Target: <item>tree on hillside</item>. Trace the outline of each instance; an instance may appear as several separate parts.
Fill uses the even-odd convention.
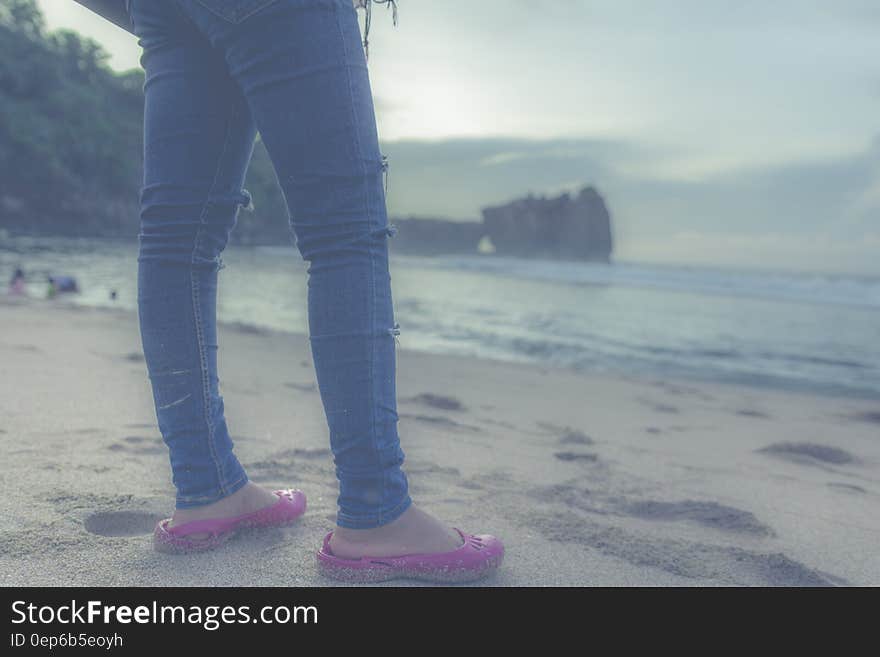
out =
[[[135,237],[139,229],[138,203],[142,177],[144,71],[139,68],[118,74],[109,67],[109,55],[100,44],[69,29],[46,33],[44,18],[34,0],[0,0],[0,228],[26,233]],[[255,197],[256,212],[242,213],[233,240],[254,243],[284,243],[289,237],[284,201],[265,148],[258,142],[246,184]]]
[[[35,0],[4,0],[3,4],[0,4],[0,24],[12,27],[21,34],[35,38],[41,38],[45,31],[45,23],[44,18],[36,4]]]

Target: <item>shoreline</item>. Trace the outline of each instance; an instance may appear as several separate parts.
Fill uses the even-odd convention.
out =
[[[749,386],[578,372],[566,368],[418,352],[398,347],[398,424],[413,498],[452,525],[500,536],[508,549],[503,567],[493,578],[476,584],[492,586],[679,585],[875,585],[880,583],[880,439],[880,405],[874,400],[832,397]],[[80,306],[59,301],[1,299],[0,304],[0,457],[5,463],[0,518],[0,581],[5,585],[195,585],[320,586],[337,585],[318,576],[313,555],[334,519],[336,483],[306,335],[219,323],[221,390],[237,452],[252,480],[264,485],[301,487],[309,497],[309,513],[293,528],[248,534],[209,554],[172,557],[151,552],[150,535],[155,521],[168,515],[173,501],[167,452],[159,434],[140,347],[136,313],[125,309]]]
[[[838,400],[842,402],[849,400],[880,403],[880,394],[863,389],[843,389],[809,383],[799,386],[776,385],[772,383],[747,382],[696,376],[686,377],[656,373],[601,370],[562,365],[549,365],[482,356],[443,353],[398,346],[399,351],[431,357],[447,358],[457,360],[484,362],[488,365],[505,366],[545,372],[561,372],[590,379],[597,378],[606,378],[619,381],[663,383],[682,386],[717,386],[742,391],[765,392],[771,394],[805,395]],[[16,298],[0,294],[0,309],[4,306],[37,305],[43,307],[68,309],[74,312],[91,312],[115,314],[137,320],[137,311],[123,307],[101,306],[74,303],[63,298],[51,300],[35,297]],[[285,336],[307,339],[307,334],[236,320],[218,320],[218,327],[247,334]]]

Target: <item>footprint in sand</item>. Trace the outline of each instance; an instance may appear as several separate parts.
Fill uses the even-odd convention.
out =
[[[737,415],[759,419],[769,419],[772,417],[770,415],[762,411],[751,409],[739,409],[735,411]]]
[[[850,492],[863,494],[867,492],[863,487],[856,485],[839,482],[828,482],[827,486],[832,488],[844,490]]]
[[[710,583],[773,586],[819,586],[846,585],[847,581],[839,577],[813,569],[781,553],[763,553],[732,546],[716,545],[679,539],[667,539],[593,520],[572,510],[549,512],[534,510],[524,519],[518,518],[522,524],[539,533],[547,540],[581,545],[640,567],[656,568],[674,575],[694,580],[705,580]]]
[[[136,455],[154,455],[166,453],[166,448],[163,442],[159,439],[155,439],[138,436],[127,436],[121,439],[125,442],[112,443],[105,448],[115,452],[123,452]]]
[[[152,533],[156,524],[163,518],[156,514],[138,511],[112,511],[95,513],[85,518],[84,526],[87,531],[95,535],[111,537],[138,536]]]
[[[637,397],[636,400],[643,405],[650,406],[654,411],[659,413],[676,414],[680,413],[680,409],[673,405],[660,402],[644,397]]]
[[[409,419],[444,427],[451,429],[464,429],[477,432],[483,431],[480,427],[461,423],[442,416],[434,416],[419,414],[398,413],[401,419]]]
[[[532,494],[536,499],[553,504],[561,504],[569,508],[605,516],[627,516],[644,520],[674,522],[692,522],[713,529],[734,533],[765,537],[774,536],[774,531],[755,517],[751,512],[710,501],[698,500],[662,501],[647,499],[634,499],[618,494],[610,494],[599,489],[592,490],[569,484],[558,484],[534,489]]]
[[[403,400],[425,405],[434,408],[442,410],[458,411],[462,411],[466,410],[465,406],[456,398],[432,393],[423,393]]]
[[[751,512],[709,501],[700,501],[688,500],[673,502],[645,500],[623,504],[622,511],[628,515],[642,519],[664,521],[690,521],[711,528],[725,531],[762,536],[774,536],[773,530],[759,521]]]
[[[111,468],[107,466],[95,465],[77,465],[74,469],[81,471],[96,474],[103,474],[111,471]]]
[[[486,417],[476,417],[477,420],[486,424],[503,427],[505,429],[518,431],[519,427],[513,423],[502,420],[498,420],[494,418]]]
[[[411,461],[406,469],[407,476],[414,475],[410,480],[410,486],[415,495],[420,497],[427,496],[434,497],[448,492],[451,485],[460,485],[462,479],[460,471],[454,467],[445,467],[430,461]]]
[[[458,468],[452,467],[445,467],[429,461],[411,461],[407,470],[407,474],[425,474],[444,475],[452,477],[460,477],[461,474]]]
[[[597,454],[589,453],[563,452],[557,452],[553,454],[558,460],[570,462],[574,461],[585,462],[596,462],[598,458]]]
[[[536,426],[545,431],[559,434],[559,444],[591,445],[594,443],[593,439],[582,431],[568,426],[557,425],[553,423],[542,421],[535,421]]]
[[[563,434],[559,439],[560,444],[591,445],[594,443],[593,439],[581,431],[567,428]]]
[[[843,449],[814,443],[795,443],[786,442],[772,444],[755,451],[781,458],[800,464],[815,465],[842,465],[858,463],[858,459],[853,455]]]
[[[316,383],[307,383],[285,382],[283,386],[290,388],[306,392],[316,392],[318,389]]]
[[[295,448],[274,453],[259,461],[246,463],[245,467],[253,481],[260,483],[287,483],[294,474],[298,478],[306,477],[311,481],[324,481],[328,474],[333,472],[333,468],[330,449],[324,448]]]

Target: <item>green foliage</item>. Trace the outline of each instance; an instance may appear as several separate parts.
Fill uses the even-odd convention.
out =
[[[45,20],[33,0],[4,0],[3,4],[0,4],[0,24],[11,26],[20,33],[35,38],[41,37],[45,30]]]
[[[117,74],[108,65],[109,56],[99,43],[66,29],[49,34],[35,0],[1,0],[0,5],[0,227],[19,233],[110,236],[136,236],[138,231],[138,204],[142,178],[144,72],[140,68]],[[239,229],[232,238],[253,243],[277,243],[288,238],[285,204],[264,148],[258,142],[247,183],[255,198],[256,213],[240,213]]]
[[[104,234],[103,226],[119,227],[119,201],[130,199],[129,205],[136,205],[141,173],[139,157],[141,146],[142,90],[133,85],[131,76],[117,76],[107,65],[108,55],[98,43],[67,30],[46,35],[43,18],[33,0],[5,0],[0,9],[0,225],[29,231],[71,234]]]

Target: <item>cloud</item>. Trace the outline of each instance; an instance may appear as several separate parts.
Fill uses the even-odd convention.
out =
[[[519,159],[525,158],[527,154],[523,152],[510,151],[493,154],[484,158],[479,161],[480,166],[493,166],[510,162]]]
[[[616,140],[533,140],[494,138],[391,142],[381,145],[391,164],[389,183],[389,212],[393,215],[440,216],[465,220],[480,220],[480,207],[501,203],[528,193],[554,195],[593,183],[604,195],[612,212],[619,257],[693,261],[721,257],[731,264],[773,262],[773,252],[793,266],[820,261],[823,245],[828,245],[828,260],[871,269],[877,254],[871,251],[880,231],[878,200],[880,161],[880,139],[856,153],[809,161],[725,170],[699,180],[672,180],[663,174],[663,163],[681,154],[652,145]]]
[[[762,234],[683,231],[670,234],[660,239],[638,239],[630,243],[622,259],[670,263],[683,263],[722,266],[728,265],[769,270],[784,269],[818,272],[843,272],[880,274],[876,256],[880,249],[880,232],[868,232],[858,240],[848,239],[834,232],[821,232],[806,234],[771,232]]]
[[[529,193],[553,193],[593,183],[604,193],[614,214],[619,254],[673,253],[692,260],[708,252],[748,259],[750,253],[799,252],[818,259],[822,244],[834,242],[838,257],[874,244],[880,201],[880,141],[869,141],[879,131],[880,5],[876,0],[677,0],[487,0],[477,3],[401,3],[398,27],[382,11],[372,17],[370,75],[383,149],[389,157],[389,212],[477,220],[480,208]],[[135,65],[139,52],[135,40],[73,4],[39,0],[51,27],[74,27],[104,43],[124,65]]]

